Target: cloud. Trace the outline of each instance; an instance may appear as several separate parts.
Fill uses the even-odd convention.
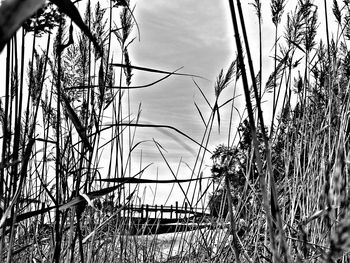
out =
[[[142,1],[137,3],[135,14],[141,30],[141,42],[135,41],[130,47],[131,58],[135,65],[157,68],[170,71],[183,66],[182,72],[199,75],[210,80],[195,79],[209,100],[213,103],[214,97],[213,85],[220,70],[227,67],[233,59],[234,49],[231,21],[226,4],[218,1],[203,0],[201,1],[189,0],[167,1],[161,0],[155,0],[151,2]],[[205,127],[194,105],[195,99],[203,113],[204,117],[208,118],[210,114],[210,109],[194,84],[192,79],[188,77],[172,76],[163,82],[144,90],[130,91],[134,110],[140,101],[142,105],[141,122],[174,126],[200,142],[204,134]],[[162,144],[167,150],[166,156],[173,169],[177,168],[179,160],[183,156],[183,161],[193,166],[195,159],[193,152],[198,152],[198,146],[194,144],[182,136],[170,131],[165,134],[162,130],[150,129],[137,129],[137,140],[149,140],[154,138]],[[159,153],[151,144],[147,143],[147,148],[143,152],[144,163],[149,162],[155,163],[149,170],[145,172],[145,176],[154,174],[156,168],[160,167],[161,177],[166,178],[172,176]],[[160,75],[139,72],[135,71],[133,81],[134,85],[148,83],[161,77]],[[214,137],[209,146],[211,149],[215,148],[217,142],[221,142],[228,130],[227,124],[222,127],[222,135],[217,135],[217,128],[216,123],[213,129]],[[183,165],[180,170],[182,177],[191,175],[191,170]],[[226,121],[229,110],[222,109],[222,118]],[[207,154],[206,162],[210,162],[210,155]]]

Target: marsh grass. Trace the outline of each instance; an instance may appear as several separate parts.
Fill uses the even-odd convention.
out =
[[[0,102],[1,144],[0,187],[0,261],[9,262],[293,262],[348,262],[350,249],[348,232],[349,226],[348,178],[350,53],[347,47],[350,36],[350,2],[333,1],[330,8],[324,0],[326,32],[319,32],[320,7],[308,0],[298,1],[295,9],[287,10],[285,1],[270,1],[271,17],[275,32],[272,62],[274,66],[270,76],[263,67],[262,58],[266,56],[262,47],[262,23],[266,20],[261,1],[253,1],[259,28],[259,61],[253,61],[249,43],[250,39],[240,0],[228,2],[232,17],[237,55],[227,69],[220,72],[213,90],[214,102],[196,82],[197,76],[176,71],[171,72],[133,65],[129,47],[140,34],[130,1],[91,2],[86,0],[76,8],[71,1],[52,1],[24,23],[17,33],[13,34],[13,27],[0,40],[6,44],[5,83]],[[132,155],[145,142],[136,140],[136,133],[144,127],[168,130],[192,141],[198,150],[194,164],[188,177],[191,183],[183,187],[177,171],[173,170],[166,157],[164,147],[153,139],[154,146],[173,177],[169,182],[177,184],[190,208],[206,207],[212,215],[186,221],[188,225],[198,224],[194,230],[160,235],[144,235],[146,227],[138,229],[136,236],[129,233],[131,217],[120,216],[121,209],[137,202],[135,196],[142,196],[139,186],[145,183],[162,184],[161,180],[144,181],[141,176],[148,167],[141,164],[138,174],[131,174],[137,162]],[[142,124],[141,108],[134,114],[131,107],[133,89],[146,88],[173,76],[192,78],[210,111],[209,118],[200,104],[194,104],[203,125],[203,138],[198,142],[175,127],[155,123]],[[227,144],[215,147],[209,143],[214,127],[224,128],[221,112],[226,107],[230,111],[228,138],[223,139]],[[156,82],[139,86],[132,86],[133,75],[139,71],[163,75]],[[272,98],[271,123],[267,128],[262,101],[270,93]],[[207,185],[201,184],[205,162],[211,155],[212,161],[211,179]],[[236,99],[242,89],[247,107],[240,112],[236,107]],[[328,25],[330,10],[338,26],[331,38],[332,27]],[[235,131],[232,126],[235,111],[240,113],[240,125]],[[35,12],[38,3],[33,0],[30,6]],[[228,99],[222,95],[228,89],[231,95]],[[254,69],[255,64],[260,66],[257,74]],[[326,41],[317,39],[325,34]]]

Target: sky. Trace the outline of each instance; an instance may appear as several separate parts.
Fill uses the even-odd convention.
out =
[[[231,63],[234,53],[232,49],[231,31],[228,22],[228,14],[225,5],[206,0],[201,2],[189,0],[164,2],[160,0],[148,4],[139,0],[136,4],[135,14],[141,30],[141,41],[133,43],[130,53],[136,64],[171,71],[183,67],[180,72],[199,75],[206,79],[195,78],[195,80],[212,102],[214,98],[214,81],[221,68],[226,67]],[[204,131],[204,127],[194,104],[194,100],[200,105],[205,117],[208,118],[209,108],[204,102],[191,77],[174,76],[151,88],[136,92],[132,94],[132,99],[135,104],[141,101],[142,107],[141,122],[174,126],[200,143]],[[139,130],[139,139],[154,139],[166,149],[166,158],[175,172],[179,164],[180,158],[192,168],[198,147],[182,136],[172,132],[165,134],[157,129]],[[143,159],[145,163],[152,162],[152,166],[145,172],[144,177],[154,179],[158,170],[159,179],[173,179],[173,176],[153,143],[143,148]],[[160,77],[153,74],[141,74],[135,72],[135,83],[147,83]],[[157,191],[157,200],[163,199],[169,193],[170,185],[159,185]],[[179,178],[187,178],[191,177],[191,171],[185,164],[181,164],[179,172]],[[182,202],[183,196],[176,185],[170,200],[180,199]],[[214,147],[219,142],[211,142],[210,148]],[[205,165],[210,165],[210,159],[207,157]],[[216,141],[221,140],[217,136]]]
[[[152,0],[152,2],[144,1],[130,1],[136,5],[134,15],[140,28],[141,40],[137,39],[129,46],[130,57],[133,65],[154,68],[169,71],[184,67],[178,72],[198,75],[203,78],[195,78],[179,76],[173,76],[158,84],[147,89],[131,91],[132,112],[136,114],[140,102],[142,106],[141,123],[173,126],[185,133],[196,141],[200,142],[204,131],[204,126],[194,104],[194,100],[199,106],[206,120],[209,116],[209,108],[206,104],[193,81],[199,85],[212,104],[214,100],[214,85],[216,77],[222,68],[227,68],[234,58],[234,48],[232,40],[232,27],[230,23],[229,11],[228,7],[224,1],[215,1],[203,0],[199,2],[194,0],[180,0],[174,1]],[[198,147],[186,138],[171,131],[163,129],[145,128],[138,128],[136,141],[147,140],[155,140],[161,144],[166,151],[164,154],[172,169],[176,172],[180,159],[184,162],[180,165],[179,174],[179,179],[190,178]],[[173,176],[153,142],[147,142],[142,145],[142,167],[152,164],[144,173],[143,178],[173,179]],[[213,127],[213,138],[209,145],[209,149],[213,150],[219,143],[225,142],[227,132],[226,109],[222,109],[222,127],[220,135],[217,127]],[[149,202],[153,202],[153,192],[156,192],[157,204],[163,204],[172,186],[168,185],[159,185],[156,190],[153,186],[147,188],[145,196]],[[158,79],[164,75],[138,72],[134,71],[132,85],[141,85]],[[140,165],[141,151],[135,153],[132,165],[134,173],[138,172]],[[178,194],[180,190],[176,186],[168,204],[183,200],[184,196]],[[5,61],[6,52],[2,51],[0,55],[0,61]],[[0,75],[4,77],[5,67],[0,65]],[[204,166],[212,165],[208,154]],[[208,176],[209,167],[204,171]]]
[[[132,63],[139,66],[155,68],[170,71],[183,67],[182,72],[201,76],[207,79],[194,78],[212,103],[214,99],[214,88],[216,77],[222,68],[226,69],[235,57],[235,51],[234,36],[229,12],[228,1],[196,0],[179,0],[173,1],[153,0],[151,1],[137,1],[135,13],[141,32],[141,41],[136,41],[131,45],[130,52]],[[199,142],[203,134],[204,128],[193,101],[199,105],[206,119],[209,115],[210,110],[203,100],[192,79],[187,77],[174,76],[154,86],[146,89],[131,92],[134,111],[140,101],[142,105],[141,123],[173,125]],[[156,129],[138,129],[138,140],[149,140],[153,138],[162,144],[167,151],[165,155],[171,167],[175,172],[181,159],[193,167],[195,156],[188,148],[192,149],[196,152],[198,147],[185,138],[172,132],[165,134]],[[263,59],[264,71],[262,84],[266,83],[268,76],[272,71],[274,31],[269,8],[270,1],[263,1],[263,45],[264,55]],[[143,149],[143,166],[149,163],[154,163],[144,173],[143,178],[174,179],[154,144],[148,142]],[[167,204],[172,204],[176,201],[181,202],[185,197],[177,185],[173,190],[171,185],[158,185],[157,190],[153,186],[146,186],[145,203],[165,204],[168,194],[173,191]],[[258,25],[254,9],[243,0],[249,39],[256,70],[258,58]],[[227,143],[228,108],[222,110],[222,125],[221,133],[217,132],[217,124],[213,129],[213,135],[209,145],[211,152],[219,143]],[[149,83],[159,78],[158,75],[134,72],[133,85]],[[319,9],[319,35],[325,40],[324,17],[324,11],[321,3]],[[181,163],[179,175],[179,179],[190,178],[191,170],[185,165]],[[211,162],[210,158],[205,158],[204,168],[204,174],[209,176]],[[244,107],[244,95],[237,99],[236,105],[242,113]],[[269,120],[268,101],[265,105],[265,120]],[[235,115],[233,128],[237,127],[239,116]],[[334,23],[334,17],[329,13],[329,23]],[[138,167],[138,155],[134,160],[134,166]],[[289,1],[288,7],[293,8],[293,1]],[[283,21],[279,32],[285,29]],[[187,145],[180,144],[177,140]],[[287,16],[285,12],[283,19]],[[231,94],[227,92],[226,97]],[[144,192],[140,191],[139,196]],[[331,5],[331,1],[326,1]],[[173,136],[177,138],[175,142]]]
[[[139,104],[142,103],[141,123],[172,126],[182,131],[195,140],[200,142],[204,132],[204,126],[194,104],[195,101],[202,112],[205,119],[209,118],[210,110],[196,86],[194,80],[200,86],[210,102],[214,103],[214,87],[217,76],[222,68],[226,70],[235,57],[235,50],[234,37],[229,9],[228,1],[192,0],[186,0],[166,1],[162,0],[142,1],[131,1],[131,5],[136,5],[134,13],[140,29],[141,38],[134,41],[130,46],[129,50],[131,61],[133,65],[171,71],[184,67],[178,72],[202,76],[202,78],[195,78],[180,76],[173,76],[149,88],[130,91],[132,111],[136,115]],[[199,147],[186,138],[170,130],[150,128],[138,128],[136,141],[148,140],[133,156],[132,169],[135,174],[140,166],[142,149],[142,167],[152,164],[145,172],[142,178],[173,179],[173,176],[152,140],[159,142],[165,151],[165,156],[171,168],[175,172],[179,166],[178,179],[185,179],[191,177],[191,171]],[[264,70],[262,84],[266,83],[268,74],[272,72],[274,29],[271,19],[270,6],[270,1],[261,1],[263,10],[263,66]],[[255,68],[258,66],[258,22],[253,6],[249,5],[250,1],[242,1],[243,10]],[[208,147],[212,152],[219,143],[227,143],[229,107],[221,108],[221,129],[219,134],[217,121],[214,126],[211,139]],[[164,204],[172,188],[172,185],[158,185],[156,190],[153,186],[146,186],[145,192],[141,190],[139,196],[144,192],[148,203]],[[134,70],[133,74],[132,85],[140,85],[150,83],[162,77],[162,75],[142,72]],[[178,186],[175,186],[168,203],[172,204],[176,201],[182,202],[184,196]],[[241,114],[245,104],[239,80],[238,93],[242,95],[236,99],[235,104]],[[204,176],[210,175],[211,161],[208,153],[202,168]],[[223,95],[221,103],[232,95],[233,87],[229,86]],[[322,27],[324,20],[322,5],[320,5],[319,16],[321,24],[318,31],[324,32]],[[240,118],[236,113],[233,117],[233,130],[237,127]],[[287,12],[293,7],[293,1],[288,1]],[[5,52],[1,52],[0,61],[4,61]],[[0,76],[4,76],[4,67],[0,67]],[[265,118],[269,120],[269,111],[265,110]],[[330,13],[330,22],[335,21]],[[284,29],[283,21],[280,31]],[[283,20],[286,16],[286,11],[283,16]],[[322,1],[316,0],[316,4]]]
[[[226,69],[233,60],[235,55],[234,36],[228,1],[192,0],[183,0],[171,1],[155,0],[151,3],[144,1],[136,1],[135,15],[139,24],[141,33],[141,40],[133,43],[130,51],[133,64],[170,71],[183,67],[180,72],[199,75],[206,79],[194,78],[212,104],[214,100],[214,86],[216,78],[222,68]],[[156,124],[172,125],[184,132],[199,142],[203,135],[204,127],[193,102],[197,102],[202,111],[205,119],[209,117],[210,110],[193,82],[192,78],[174,76],[148,89],[132,92],[132,99],[135,109],[138,102],[142,103],[141,122]],[[174,133],[170,137],[154,129],[139,130],[138,138],[147,140],[153,138],[162,144],[167,151],[166,158],[175,171],[181,158],[193,168],[195,157],[190,150],[197,152],[198,147],[185,138]],[[274,26],[271,20],[270,1],[261,1],[263,22],[262,26],[263,72],[262,80],[263,86],[273,70],[274,32]],[[256,73],[258,72],[258,20],[253,6],[249,4],[254,1],[241,1],[243,8],[248,37]],[[164,163],[158,151],[152,143],[143,148],[143,161],[154,163],[142,176],[149,178],[154,178],[159,170],[159,179],[173,179],[172,174]],[[221,130],[219,134],[216,121],[208,149],[212,151],[221,143],[227,143],[229,107],[221,109]],[[323,1],[315,0],[314,2],[318,7],[319,23],[318,36],[325,39],[325,23]],[[151,82],[160,77],[153,74],[134,72],[133,84],[142,84]],[[286,6],[279,29],[279,36],[283,35],[287,13],[295,9],[295,1],[286,1]],[[271,115],[271,104],[266,96],[263,105],[265,124],[270,127]],[[240,79],[238,83],[238,92],[241,96],[236,99],[235,105],[242,115],[245,103]],[[169,186],[159,186],[157,190],[157,198],[163,199],[169,192]],[[188,178],[191,174],[191,169],[181,164],[179,178]],[[203,166],[205,175],[210,175],[210,167],[212,163],[208,155]],[[332,4],[329,0],[328,5],[330,25],[334,24],[334,17],[332,13]],[[220,102],[222,102],[231,96],[233,88],[231,84]],[[239,114],[234,114],[232,129],[236,129],[239,122]],[[173,200],[184,198],[175,194],[169,199]],[[182,142],[174,141],[173,136]]]
[[[152,1],[152,6],[140,1],[136,5],[136,15],[141,29],[141,41],[133,44],[131,53],[136,63],[144,66],[158,68],[170,71],[183,67],[182,72],[201,76],[209,80],[203,80],[198,78],[194,79],[203,89],[209,98],[213,98],[213,82],[222,67],[226,67],[233,59],[232,43],[230,35],[230,31],[224,18],[228,15],[223,5],[218,5],[210,1],[202,1],[199,6],[195,1],[173,1],[165,3],[161,1]],[[201,99],[193,82],[192,78],[175,76],[149,89],[138,92],[134,96],[135,101],[142,101],[144,118],[150,121],[158,120],[176,123],[178,128],[189,132],[195,136],[201,136],[202,125],[192,101]],[[149,74],[143,74],[135,73],[135,82],[146,82],[160,77]]]
[[[214,87],[216,79],[221,69],[226,70],[235,57],[235,46],[233,40],[233,30],[227,1],[215,1],[203,0],[199,2],[195,0],[185,0],[169,1],[155,0],[150,4],[144,1],[136,1],[135,15],[141,31],[141,40],[132,44],[130,54],[133,64],[170,71],[183,67],[180,72],[198,75],[206,79],[194,78],[212,104],[214,100]],[[142,102],[141,122],[146,123],[172,125],[199,142],[203,135],[204,127],[194,103],[198,104],[206,120],[209,116],[210,109],[203,99],[191,77],[174,76],[150,88],[139,91],[132,91],[131,95],[135,110],[138,102]],[[181,158],[192,168],[198,147],[185,138],[172,132],[170,136],[153,129],[138,129],[138,138],[147,140],[153,138],[162,144],[167,151],[166,156],[167,160],[175,171]],[[155,146],[151,142],[148,146],[143,148],[143,162],[152,162],[153,164],[144,174],[144,178],[154,178],[158,169],[160,179],[174,179]],[[213,128],[212,137],[209,143],[209,150],[213,151],[220,143],[227,143],[229,112],[230,106],[221,109],[221,128],[219,134],[217,121]],[[244,4],[244,10],[248,15],[248,23],[253,35],[257,35],[257,20],[253,6]],[[134,85],[148,83],[160,77],[153,74],[134,72]],[[159,185],[157,191],[157,198],[163,199],[169,192],[169,186]],[[190,178],[191,170],[185,165],[180,165],[179,178]],[[204,165],[204,175],[210,175],[211,160],[208,153]],[[231,85],[220,101],[225,102],[233,92],[233,86]],[[244,107],[244,97],[240,96],[235,103],[242,112]],[[239,121],[239,115],[234,114],[234,128],[236,128]],[[181,195],[173,194],[170,200],[181,199]],[[258,49],[257,43],[252,43],[254,51]],[[270,39],[263,39],[267,46]],[[182,142],[174,141],[173,136]],[[271,29],[266,28],[265,32]]]
[[[129,46],[130,57],[133,65],[153,68],[170,71],[183,67],[179,72],[197,75],[203,78],[195,78],[179,76],[173,76],[158,84],[147,89],[131,91],[132,110],[135,115],[140,102],[142,106],[141,123],[164,125],[170,125],[182,131],[195,140],[200,142],[204,131],[204,126],[194,104],[194,100],[199,106],[206,120],[209,116],[210,110],[195,85],[194,79],[212,104],[214,100],[214,85],[216,77],[222,68],[227,68],[234,58],[233,34],[228,6],[225,1],[215,1],[203,0],[199,2],[194,0],[180,0],[174,1],[152,0],[152,2],[144,1],[130,1],[136,5],[134,15],[140,28],[141,40],[137,39]],[[198,147],[186,138],[171,131],[163,129],[145,128],[138,128],[136,141],[156,139],[166,150],[164,154],[172,169],[176,172],[180,160],[182,160],[179,171],[179,179],[190,178]],[[143,178],[173,179],[173,176],[153,142],[147,142],[142,145],[142,167],[152,164],[144,173]],[[222,109],[222,127],[220,135],[217,126],[213,128],[213,136],[208,149],[213,150],[218,144],[226,141],[227,135],[227,109]],[[156,189],[147,187],[146,196],[148,201],[153,202],[153,192],[156,192],[157,204],[163,204],[172,187],[171,185],[159,185]],[[134,71],[132,85],[141,85],[158,79],[164,75],[138,72]],[[178,194],[180,190],[176,186],[168,204],[183,200],[184,196]],[[134,155],[132,166],[135,174],[140,166],[141,150]],[[211,162],[208,154],[203,167],[208,166],[204,172],[207,176],[210,169]],[[5,63],[6,51],[0,53],[0,61]],[[0,66],[0,76],[4,76],[5,66]],[[231,94],[232,90],[227,93]]]

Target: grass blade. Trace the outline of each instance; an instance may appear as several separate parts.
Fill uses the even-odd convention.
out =
[[[0,53],[6,44],[13,35],[26,19],[32,15],[44,4],[45,0],[6,0],[1,2],[0,7]]]

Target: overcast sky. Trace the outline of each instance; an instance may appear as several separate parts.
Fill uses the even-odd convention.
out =
[[[153,0],[152,2],[140,1],[136,2],[135,14],[141,30],[141,41],[132,43],[131,53],[132,63],[137,65],[171,71],[183,66],[181,72],[199,75],[208,80],[195,79],[212,103],[214,99],[214,84],[218,74],[222,68],[226,69],[234,58],[235,48],[231,17],[230,17],[228,1],[194,0],[179,0],[173,1]],[[192,79],[185,77],[174,76],[161,83],[147,89],[131,92],[135,110],[137,103],[142,102],[142,109],[141,122],[170,125],[178,128],[199,142],[203,135],[204,127],[193,102],[198,104],[203,112],[206,120],[209,116],[210,110],[203,100]],[[185,138],[173,133],[181,142],[186,143],[187,147],[154,129],[138,129],[139,139],[149,139],[154,138],[162,144],[167,151],[166,157],[175,171],[181,157],[192,168],[195,158],[188,148],[198,151],[198,147]],[[263,86],[273,70],[274,26],[271,20],[270,1],[262,1],[263,26],[262,30],[263,58]],[[258,21],[250,1],[242,1],[245,21],[256,73],[258,72]],[[155,164],[143,175],[154,179],[158,167],[160,179],[171,179],[172,176],[155,147],[150,142],[149,147],[143,147],[143,156],[144,164],[151,162]],[[213,151],[219,143],[227,143],[228,119],[229,106],[222,110],[222,127],[220,135],[216,124],[213,129],[212,139],[209,144],[209,149]],[[323,1],[317,0],[314,2],[318,7],[319,22],[318,37],[325,39],[325,25]],[[151,82],[160,77],[153,74],[134,72],[134,84],[142,84]],[[279,30],[279,36],[283,36],[287,13],[295,8],[295,1],[287,1],[286,7]],[[192,173],[184,164],[180,170],[180,178],[188,178]],[[244,95],[237,99],[235,104],[242,114],[244,107]],[[264,105],[266,125],[270,124],[269,104],[267,101]],[[334,17],[332,13],[332,4],[330,0],[328,4],[330,26],[334,23]],[[163,191],[158,187],[157,196],[163,198],[169,191],[165,186]],[[208,168],[204,171],[204,175],[209,175],[211,162],[207,157],[205,164]],[[232,85],[227,91],[221,102],[225,101],[232,92]],[[234,115],[234,128],[236,128],[239,120],[238,115]],[[182,195],[175,195],[175,199],[182,199]],[[241,95],[243,90],[237,89]],[[240,80],[237,85],[242,85]]]
[[[132,63],[137,65],[171,71],[183,66],[181,72],[199,75],[206,79],[195,79],[210,101],[214,102],[214,86],[216,78],[222,68],[226,69],[234,58],[235,50],[231,20],[227,1],[193,0],[184,0],[170,1],[156,0],[151,3],[144,1],[137,1],[135,14],[141,31],[141,41],[132,43],[131,53]],[[192,79],[193,78],[174,76],[161,83],[147,89],[131,93],[135,109],[138,102],[142,102],[142,109],[141,122],[157,124],[171,125],[179,129],[198,141],[203,137],[204,129],[201,119],[194,105],[194,100],[200,106],[205,118],[209,118],[210,110],[202,98]],[[195,160],[194,153],[198,152],[198,147],[185,138],[172,132],[181,142],[186,143],[187,147],[155,129],[138,129],[139,139],[155,139],[161,143],[167,151],[166,157],[175,171],[181,157],[192,168]],[[158,167],[160,179],[172,179],[173,177],[154,145],[150,142],[147,147],[143,147],[143,156],[144,164],[151,162],[155,164],[146,171],[144,177],[154,178]],[[219,143],[227,143],[229,106],[222,109],[222,125],[220,135],[218,131],[217,121],[213,129],[212,138],[209,144],[209,149],[213,151]],[[244,10],[247,16],[247,24],[251,28],[252,36],[257,36],[258,25],[254,10],[251,5],[244,4]],[[161,77],[153,74],[134,72],[134,85],[148,83]],[[189,178],[192,172],[183,164],[180,170],[180,178]],[[168,187],[159,186],[157,193],[162,199],[168,191]],[[236,100],[236,105],[242,112],[244,101],[243,96]],[[227,91],[221,102],[225,101],[233,91],[233,85]],[[258,50],[257,37],[254,37],[253,49]],[[205,166],[211,166],[209,155],[206,159]],[[264,42],[267,47],[272,38],[265,38]],[[210,175],[210,169],[206,168],[204,175]],[[237,114],[234,118],[235,125],[239,121]],[[184,198],[177,194],[174,198]],[[268,33],[269,27],[264,31]]]
[[[134,14],[140,27],[141,41],[135,40],[131,45],[129,50],[132,63],[134,65],[170,71],[183,67],[180,72],[199,75],[206,79],[194,78],[204,92],[212,104],[214,100],[214,86],[216,78],[222,68],[226,69],[234,58],[235,52],[234,38],[229,10],[228,1],[196,0],[185,0],[167,1],[161,0],[143,1],[132,1],[136,6]],[[141,123],[173,126],[200,142],[204,132],[204,126],[194,104],[194,100],[198,104],[206,120],[209,118],[210,110],[190,77],[173,76],[147,89],[131,91],[132,111],[135,115],[139,103],[142,103]],[[137,140],[157,140],[167,151],[165,155],[171,167],[175,172],[181,158],[189,167],[184,164],[180,166],[179,178],[190,178],[191,172],[198,147],[186,138],[171,131],[167,131],[151,128],[139,128],[137,132]],[[272,55],[274,31],[270,13],[270,1],[261,1],[263,5],[263,48],[264,52],[263,61],[264,70],[262,83],[264,84],[268,76],[272,71]],[[172,179],[173,177],[155,146],[151,141],[142,145],[142,165],[153,164],[145,173],[143,178],[155,178],[158,170],[159,179]],[[258,22],[253,6],[247,4],[253,1],[242,1],[244,14],[255,67],[257,73],[258,53]],[[209,149],[213,151],[219,143],[227,143],[228,120],[229,106],[221,110],[222,125],[220,135],[218,131],[217,122],[213,128],[212,138],[209,144]],[[160,78],[161,75],[134,71],[133,81],[132,85],[140,85],[149,83]],[[170,190],[171,186],[159,186],[157,190],[157,203],[162,204]],[[177,200],[182,201],[184,197],[176,186],[170,202]],[[323,6],[320,5],[319,16],[320,26],[319,30],[322,36],[324,22]],[[132,165],[135,174],[139,166],[140,150],[134,156]],[[211,162],[208,154],[204,164],[204,175],[209,175]],[[244,97],[240,96],[236,101],[235,105],[242,113],[244,108]],[[233,92],[230,85],[221,101],[225,101]],[[288,1],[287,10],[282,17],[293,7],[295,1]],[[237,113],[234,117],[234,129],[238,123],[239,119]],[[149,187],[146,192],[148,197],[152,196]],[[3,77],[4,67],[0,67],[0,73]],[[284,22],[280,28],[280,36],[284,28]],[[0,60],[4,61],[4,52],[1,53]],[[330,13],[330,22],[335,20]],[[321,0],[315,0],[316,5]],[[238,94],[243,92],[238,88]]]

